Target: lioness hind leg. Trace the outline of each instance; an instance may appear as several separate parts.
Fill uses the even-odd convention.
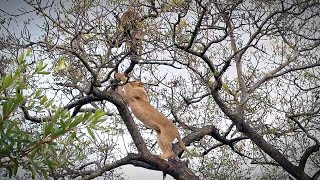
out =
[[[162,152],[163,155],[165,153],[165,149],[160,137],[160,133],[157,132],[157,142]]]
[[[160,155],[160,158],[163,159],[167,159],[176,155],[174,153],[172,150],[172,143],[167,142],[163,142],[164,148],[165,148],[165,152],[162,152],[164,153]]]
[[[163,132],[158,136],[160,140],[162,148],[160,147],[163,152],[164,153],[160,155],[161,160],[162,159],[167,159],[171,157],[175,156],[175,155],[172,149],[172,143],[174,138],[173,138],[169,136],[164,132]]]

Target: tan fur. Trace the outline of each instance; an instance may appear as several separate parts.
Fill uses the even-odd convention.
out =
[[[124,100],[129,106],[134,115],[143,123],[150,128],[154,129],[157,134],[157,142],[159,146],[162,151],[160,158],[165,159],[175,156],[175,155],[172,149],[172,143],[177,137],[180,147],[182,148],[189,154],[193,156],[199,156],[193,154],[188,151],[184,144],[178,131],[173,122],[169,120],[166,116],[159,112],[150,104],[146,93],[144,88],[144,84],[140,81],[135,81],[125,84],[123,87],[119,86],[117,90],[117,93],[122,96]],[[119,80],[126,83],[127,79],[122,73],[118,73],[114,76]],[[123,92],[122,87],[124,90]]]

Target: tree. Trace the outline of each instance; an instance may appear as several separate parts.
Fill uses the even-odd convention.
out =
[[[10,66],[2,69],[1,74],[1,157],[0,166],[4,172],[15,175],[19,166],[26,171],[26,175],[60,178],[64,177],[90,179],[101,176],[122,178],[114,169],[127,164],[160,171],[177,179],[246,179],[253,177],[262,179],[275,178],[316,179],[320,176],[319,135],[319,70],[319,5],[319,1],[239,1],[182,1],[178,0],[158,1],[125,1],[75,0],[71,1],[24,1],[26,7],[18,13],[11,13],[2,8],[1,27],[2,31],[1,46],[2,59],[11,62]],[[155,137],[140,123],[135,123],[126,104],[115,94],[114,89],[119,83],[113,79],[114,73],[123,71],[133,79],[141,79],[146,83],[150,101],[156,108],[174,121],[184,135],[183,141],[195,151],[204,154],[203,158],[192,158],[185,155],[176,143],[173,150],[179,155],[166,161],[154,156]],[[128,134],[131,138],[130,149],[121,147],[125,142],[118,139]],[[23,27],[21,32],[13,31],[15,23]],[[131,16],[124,17],[125,12],[132,12]]]

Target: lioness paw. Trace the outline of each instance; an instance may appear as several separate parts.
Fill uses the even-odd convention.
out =
[[[120,80],[122,76],[123,78],[124,76],[124,74],[122,73],[116,73],[115,75],[116,79]]]

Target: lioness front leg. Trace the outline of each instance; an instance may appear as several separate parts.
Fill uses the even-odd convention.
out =
[[[124,83],[127,81],[127,77],[122,73],[116,73],[115,75],[116,79],[120,80]]]
[[[128,99],[127,95],[124,93],[123,88],[122,86],[118,86],[117,89],[116,93],[120,95],[125,102],[128,103],[129,100]]]
[[[117,89],[116,93],[120,95],[120,96],[124,96],[123,87],[122,86],[118,86]]]

